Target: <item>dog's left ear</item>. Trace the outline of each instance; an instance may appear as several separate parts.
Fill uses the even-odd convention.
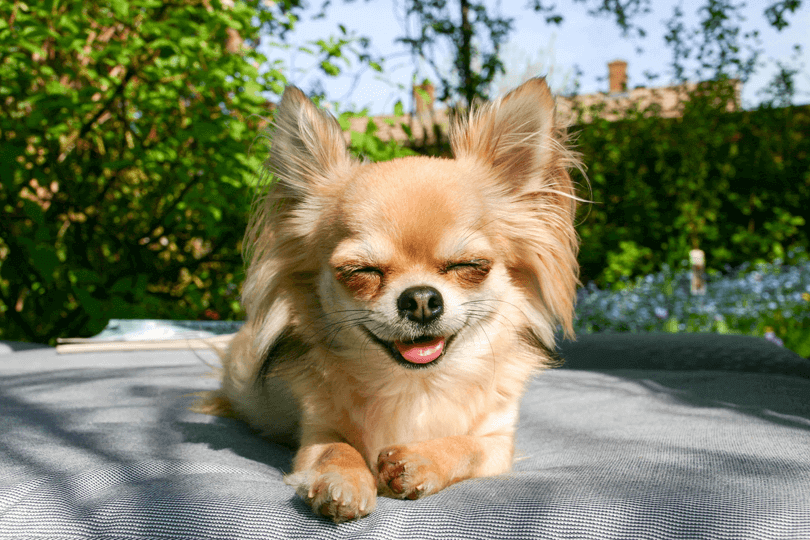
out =
[[[493,197],[501,198],[499,228],[511,245],[509,253],[514,259],[509,263],[513,278],[526,292],[539,316],[535,320],[555,320],[571,335],[578,271],[577,259],[578,241],[574,227],[574,219],[578,198],[567,169],[578,164],[574,154],[567,149],[563,132],[555,124],[554,100],[544,79],[539,78],[528,81],[499,100],[485,104],[455,126],[450,140],[455,157],[462,160],[471,160],[490,169]],[[553,332],[535,327],[547,345],[553,346]]]
[[[267,165],[279,184],[276,193],[289,202],[299,200],[318,186],[328,184],[343,172],[351,163],[342,131],[336,120],[328,112],[318,109],[298,88],[291,86],[286,88],[279,106],[275,114],[272,131],[271,153]]]
[[[342,131],[336,119],[327,112],[320,109],[298,88],[289,85],[285,90],[269,131],[271,143],[269,158],[265,161],[265,181],[253,207],[244,246],[247,259],[265,258],[268,253],[287,243],[295,244],[312,237],[322,217],[323,201],[331,199],[334,187],[347,178],[355,162],[348,152]],[[301,255],[305,260],[310,255],[301,249]]]
[[[456,123],[450,140],[455,158],[473,157],[490,165],[502,182],[507,182],[514,191],[530,191],[542,184],[556,181],[548,176],[555,173],[556,162],[565,157],[559,152],[564,149],[556,139],[554,99],[544,79],[536,78],[528,81],[500,99],[481,106],[466,119]]]

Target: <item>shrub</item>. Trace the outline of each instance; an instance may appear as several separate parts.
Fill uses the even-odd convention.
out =
[[[0,330],[0,338],[50,342],[57,336],[95,334],[112,317],[198,318],[238,316],[235,294],[241,280],[239,246],[250,201],[250,186],[261,160],[250,152],[266,102],[261,92],[281,91],[281,75],[271,70],[262,77],[256,67],[265,59],[241,41],[258,38],[257,22],[268,22],[273,14],[258,10],[259,1],[185,0],[169,3],[154,0],[68,1],[25,2],[0,0],[0,229],[0,312],[5,320]]]
[[[664,119],[655,115],[655,111],[632,111],[625,119],[616,123],[601,119],[579,127],[578,148],[588,169],[591,192],[582,194],[594,202],[582,208],[580,231],[583,247],[580,258],[584,283],[593,280],[602,288],[609,287],[622,277],[642,276],[665,265],[676,268],[695,246],[706,252],[708,269],[720,270],[728,265],[738,266],[747,261],[772,261],[784,257],[789,249],[810,247],[810,225],[806,217],[810,202],[810,138],[802,135],[810,130],[810,107],[762,108],[755,111],[727,112],[709,103],[710,96],[692,96],[681,118]]]

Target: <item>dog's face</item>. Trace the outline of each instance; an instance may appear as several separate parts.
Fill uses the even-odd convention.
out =
[[[398,161],[360,167],[339,196],[333,226],[342,232],[324,256],[319,283],[319,292],[325,317],[337,331],[332,347],[346,349],[366,355],[379,351],[406,368],[431,368],[457,347],[459,340],[487,339],[482,330],[495,314],[509,289],[509,279],[497,239],[490,236],[490,204],[477,187],[486,183],[474,163],[435,159],[412,158]]]
[[[553,348],[557,324],[570,332],[577,279],[577,241],[573,226],[576,196],[567,169],[573,162],[555,127],[553,100],[543,80],[535,79],[455,125],[450,138],[455,160],[413,156],[383,163],[360,163],[349,156],[339,125],[295,88],[287,89],[277,112],[268,167],[275,179],[254,215],[247,245],[253,255],[243,296],[249,319],[258,324],[256,350],[265,351],[282,331],[297,332],[308,345],[327,350],[351,363],[399,365],[413,373],[427,372],[439,366],[465,366],[468,371],[508,355],[538,356],[544,348]],[[526,355],[527,345],[541,350]]]

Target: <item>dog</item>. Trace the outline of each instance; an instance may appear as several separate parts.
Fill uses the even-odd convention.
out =
[[[247,320],[224,353],[220,388],[206,395],[198,410],[244,420],[271,440],[297,446],[292,473],[284,478],[315,512],[338,522],[363,517],[375,509],[377,495],[405,499],[423,498],[461,480],[501,474],[511,470],[519,402],[531,375],[554,362],[555,334],[560,327],[571,337],[578,274],[578,238],[573,224],[579,199],[568,171],[579,164],[555,118],[554,100],[544,80],[538,77],[454,122],[449,135],[454,158],[406,157],[379,163],[361,162],[348,154],[339,124],[295,87],[287,87],[275,112],[266,186],[255,202],[245,240],[248,267],[242,295]]]

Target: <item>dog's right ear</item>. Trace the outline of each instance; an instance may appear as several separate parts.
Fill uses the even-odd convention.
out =
[[[266,165],[279,184],[276,186],[277,194],[288,200],[299,200],[312,191],[332,181],[350,166],[351,162],[340,126],[330,114],[317,108],[297,87],[289,86],[285,91],[275,115],[272,131],[271,153]]]

